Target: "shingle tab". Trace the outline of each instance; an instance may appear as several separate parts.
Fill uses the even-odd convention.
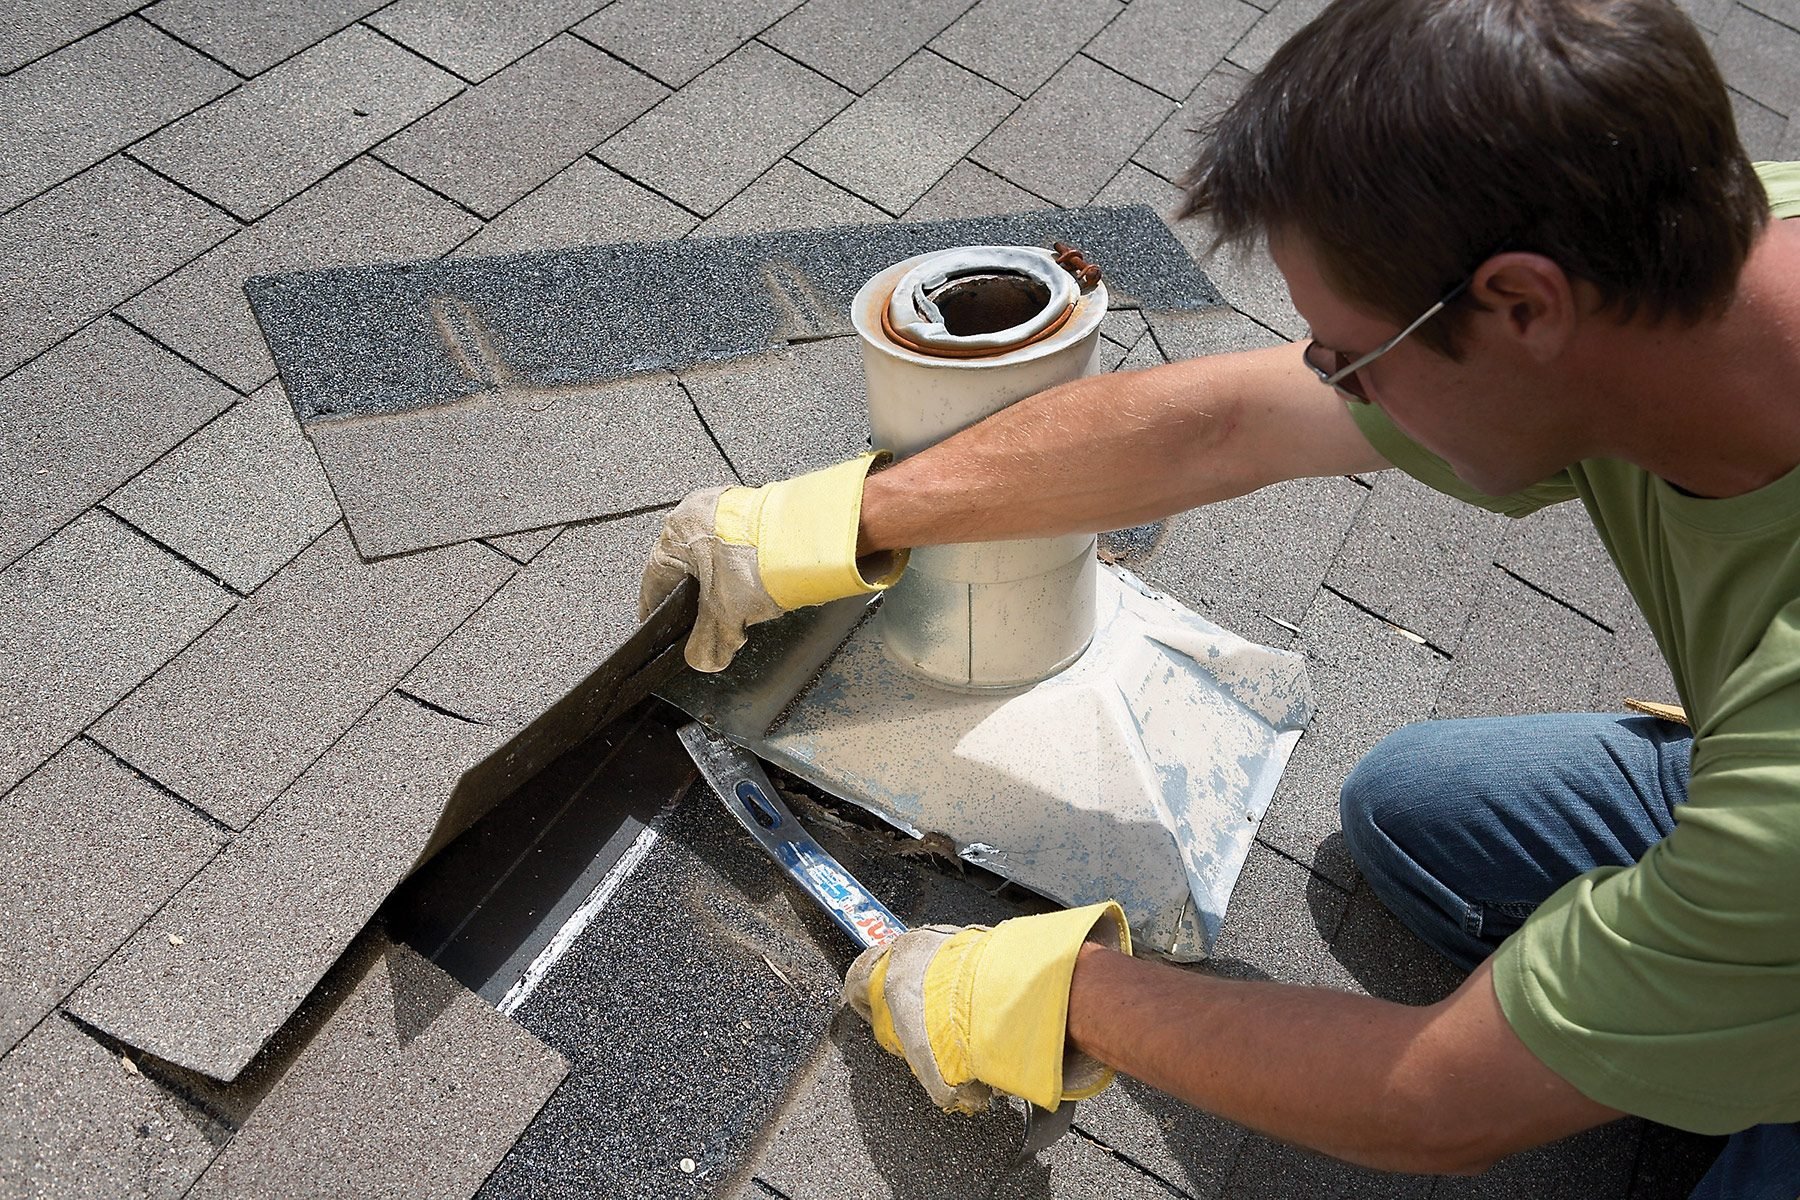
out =
[[[968,0],[915,0],[901,5],[885,0],[809,0],[762,35],[769,44],[854,91],[862,93],[936,36],[969,6]]]
[[[113,157],[0,218],[0,374],[40,352],[229,235],[236,227],[230,218],[124,158]]]
[[[456,79],[365,28],[352,25],[138,144],[133,155],[247,221],[261,216],[455,94],[462,86]]]
[[[78,739],[0,800],[0,990],[0,1056],[8,1052],[217,851],[224,839],[214,826],[124,768],[92,744]]]
[[[581,157],[535,191],[512,204],[470,240],[457,248],[452,257],[498,255],[562,247],[681,237],[696,226],[696,218],[682,208],[627,179],[589,157]]]
[[[260,0],[255,4],[238,0],[158,0],[142,12],[148,20],[247,76],[255,75],[345,27],[382,6],[383,0]]]
[[[369,24],[430,60],[471,81],[481,81],[601,7],[604,0],[398,0],[370,19]]]
[[[340,511],[313,451],[299,429],[290,406],[278,383],[272,383],[213,423],[121,489],[108,503],[108,509],[245,594],[254,591],[341,517]]]
[[[424,849],[460,777],[505,740],[497,731],[437,713],[401,696],[388,696],[170,901],[69,1000],[69,1009],[82,1019],[146,1052],[219,1080],[233,1080],[306,998]]]
[[[1227,62],[1219,65],[1187,96],[1183,103],[1134,154],[1133,161],[1172,183],[1178,183],[1192,166],[1197,156],[1201,130],[1235,100],[1248,76],[1243,70]]]
[[[189,1194],[193,1198],[299,1200],[316,1196],[322,1181],[337,1195],[392,1198],[472,1195],[568,1071],[561,1057],[406,947],[371,934],[346,957],[307,1006],[330,1011],[319,1030],[280,1069],[280,1076]]]
[[[1261,71],[1275,51],[1324,9],[1326,0],[1279,0],[1231,50],[1228,56],[1231,63],[1251,72]]]
[[[0,210],[7,209],[56,184],[186,112],[210,101],[238,82],[238,78],[137,19],[127,19],[52,54],[9,77],[0,93],[0,160],[9,166],[0,176]]]
[[[0,676],[9,682],[0,692],[0,791],[16,783],[170,659],[232,606],[229,594],[105,514],[87,513],[0,573]]]
[[[1514,521],[1507,521],[1493,557],[1497,564],[1615,630],[1628,623],[1638,610],[1584,507],[1578,500],[1553,505]]]
[[[711,213],[800,141],[848,104],[852,94],[753,41],[701,74],[674,95],[608,141],[598,155],[625,174],[698,213]]]
[[[550,392],[503,393],[403,415],[313,424],[308,429],[362,553],[371,558],[675,502],[693,488],[734,480],[673,376],[632,377],[609,384]]]
[[[0,1060],[0,1177],[14,1194],[74,1200],[115,1200],[119,1197],[172,1200],[182,1197],[229,1138],[229,1130],[153,1081],[123,1067],[121,1060],[60,1016],[45,1020],[14,1052]]]
[[[120,312],[128,320],[248,393],[272,380],[276,370],[242,289],[249,276],[303,267],[341,265],[390,259],[435,257],[479,228],[479,220],[372,159],[360,158],[121,307]]]
[[[502,555],[476,544],[373,563],[358,560],[341,526],[329,531],[233,613],[94,727],[93,736],[120,756],[232,827],[241,829],[437,644],[495,591],[514,568]]]
[[[564,35],[548,43],[414,123],[378,148],[378,156],[408,175],[464,203],[489,218],[561,171],[570,161],[592,149],[668,94],[663,87],[575,37]]]
[[[1029,191],[1063,206],[1089,202],[1174,107],[1171,101],[1083,56],[1076,56],[968,156]]]
[[[796,7],[802,0],[614,0],[574,29],[578,35],[601,46],[672,87],[679,87]]]
[[[1592,622],[1498,570],[1489,571],[1487,587],[1458,650],[1434,715],[1444,718],[1495,715],[1519,715],[1552,711],[1622,711],[1622,697],[1616,694],[1613,636]]]
[[[1238,0],[1133,0],[1125,12],[1089,44],[1086,52],[1099,61],[1170,98],[1187,96],[1263,16],[1260,10]]]
[[[792,153],[796,161],[893,214],[905,211],[1016,107],[1017,100],[1003,89],[935,55],[920,52],[847,107]]]
[[[682,374],[683,384],[746,484],[759,485],[830,465],[861,453],[869,444],[867,404],[860,339],[852,336],[801,343],[749,359],[695,368]]]
[[[1712,49],[1729,85],[1770,109],[1790,116],[1800,111],[1800,72],[1793,67],[1800,58],[1800,32],[1738,4],[1734,6],[1722,23]]]
[[[931,49],[1021,96],[1029,96],[1126,7],[1117,0],[981,0],[929,44]]]
[[[0,23],[0,72],[10,72],[31,60],[56,49],[98,29],[139,6],[139,0],[14,0],[9,6],[8,19]]]
[[[487,543],[521,564],[530,562],[565,528],[559,525],[536,530],[484,539]]]
[[[1215,1200],[1246,1131],[1241,1126],[1188,1105],[1127,1076],[1120,1076],[1113,1088],[1082,1102],[1076,1114],[1076,1129],[1102,1142],[1171,1184],[1185,1200]]]
[[[855,195],[784,158],[693,229],[694,237],[725,237],[786,230],[888,222],[892,219],[887,213]]]
[[[965,158],[959,162],[905,213],[907,220],[928,220],[997,215],[1044,209],[1050,207],[1047,202],[1020,188],[996,173]]]
[[[0,569],[105,496],[231,404],[234,394],[115,320],[105,318],[0,382]]]

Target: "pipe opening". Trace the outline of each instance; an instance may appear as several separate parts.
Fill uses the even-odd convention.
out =
[[[1027,323],[1044,311],[1051,303],[1051,290],[1044,283],[1027,275],[1010,272],[984,272],[955,277],[927,292],[926,297],[941,313],[943,326],[951,336],[966,337],[995,333]]]

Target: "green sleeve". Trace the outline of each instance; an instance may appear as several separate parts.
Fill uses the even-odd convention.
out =
[[[1800,162],[1757,162],[1754,167],[1762,182],[1770,202],[1771,214],[1778,219],[1800,217]]]
[[[1577,492],[1566,471],[1509,496],[1492,496],[1474,489],[1457,477],[1445,461],[1421,447],[1398,430],[1375,404],[1348,404],[1350,415],[1368,441],[1388,462],[1433,489],[1482,508],[1513,517],[1523,517],[1549,505],[1576,498]]]

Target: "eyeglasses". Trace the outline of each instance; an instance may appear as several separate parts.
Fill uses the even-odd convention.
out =
[[[1325,385],[1342,391],[1366,404],[1370,400],[1357,377],[1357,373],[1391,350],[1444,308],[1469,286],[1475,276],[1471,274],[1393,337],[1372,351],[1352,361],[1349,354],[1323,346],[1316,340],[1310,341],[1303,352],[1303,360]],[[1320,366],[1319,357],[1330,354],[1330,366]]]

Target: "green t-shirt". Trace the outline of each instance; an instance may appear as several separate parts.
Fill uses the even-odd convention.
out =
[[[1444,462],[1401,435],[1373,405],[1351,405],[1356,424],[1387,459],[1431,487],[1513,517],[1571,498],[1581,499],[1664,653],[1695,731],[1689,799],[1675,810],[1675,830],[1632,867],[1593,869],[1557,891],[1495,954],[1493,978],[1507,1021],[1536,1056],[1592,1100],[1698,1133],[1727,1133],[1759,1123],[1800,1121],[1800,467],[1755,492],[1723,499],[1698,499],[1623,461],[1588,460],[1511,497],[1484,496],[1459,481]],[[1800,162],[1757,165],[1777,217],[1800,216]]]

